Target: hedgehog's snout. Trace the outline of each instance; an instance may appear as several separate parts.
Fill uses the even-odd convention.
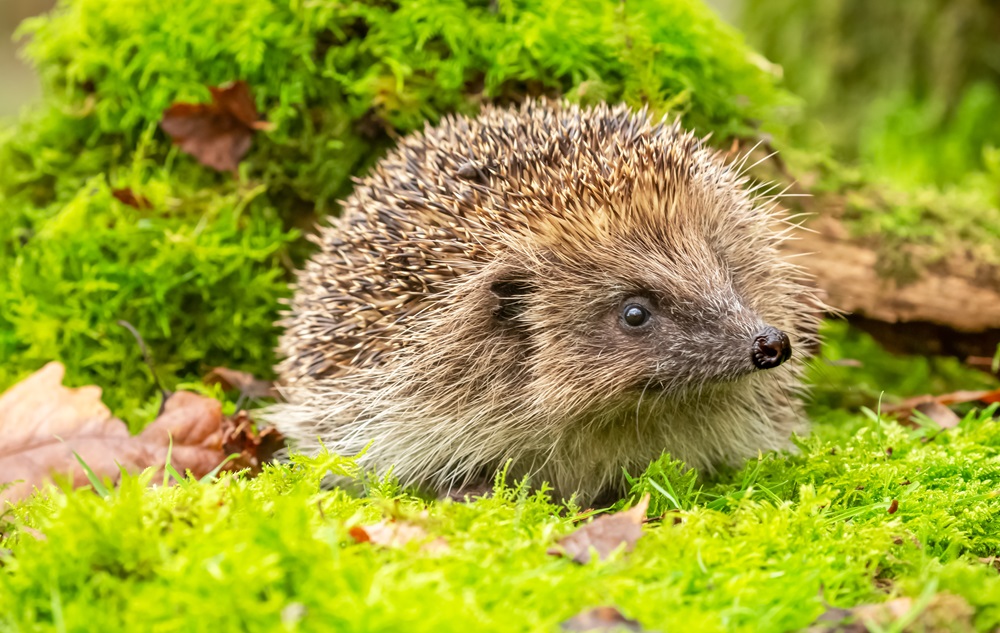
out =
[[[790,358],[792,350],[789,338],[785,333],[773,327],[767,326],[754,339],[751,349],[751,358],[755,366],[760,369],[769,369],[779,366]]]

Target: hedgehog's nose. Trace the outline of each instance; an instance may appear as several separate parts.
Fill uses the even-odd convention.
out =
[[[792,351],[789,338],[785,333],[772,327],[767,327],[755,337],[751,350],[751,357],[755,366],[760,369],[768,369],[776,367],[789,359]]]

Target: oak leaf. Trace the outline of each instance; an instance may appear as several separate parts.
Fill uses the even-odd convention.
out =
[[[586,610],[560,624],[561,630],[578,632],[589,631],[625,631],[642,633],[643,629],[637,621],[625,617],[617,608],[610,606],[605,606]]]
[[[138,435],[131,436],[124,422],[114,417],[101,400],[101,389],[94,386],[67,388],[61,384],[66,368],[54,361],[0,395],[0,501],[12,501],[27,497],[55,475],[67,475],[75,486],[86,485],[90,480],[80,461],[84,462],[97,477],[117,481],[122,471],[137,472],[149,467],[164,468],[169,451],[171,465],[179,472],[190,471],[196,478],[209,473],[226,459],[224,419],[219,401],[189,392],[177,392],[168,399],[160,416]]]
[[[161,127],[181,149],[205,165],[219,171],[237,172],[239,163],[249,150],[256,131],[272,129],[271,124],[260,120],[249,86],[243,80],[217,87],[209,87],[213,100],[210,104],[187,103],[175,103],[166,109],[160,123]]]
[[[594,552],[600,560],[604,560],[615,550],[624,544],[625,551],[632,551],[637,540],[642,536],[642,526],[651,497],[647,494],[633,507],[628,510],[609,515],[601,516],[559,540],[556,546],[547,552],[552,555],[567,557],[581,564],[589,563]]]

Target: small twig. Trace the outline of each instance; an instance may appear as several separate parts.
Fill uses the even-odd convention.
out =
[[[132,334],[139,346],[143,356],[144,361],[151,373],[155,385],[162,395],[162,399],[158,415],[163,413],[167,400],[173,394],[164,388],[159,378],[149,350],[141,335],[132,324],[124,320],[119,320],[117,323],[128,330]]]
[[[234,405],[235,411],[233,415],[234,416],[238,414],[245,409],[248,400],[250,399],[247,394],[244,388],[241,388],[239,396]]]

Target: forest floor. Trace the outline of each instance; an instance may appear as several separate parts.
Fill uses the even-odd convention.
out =
[[[635,479],[632,495],[610,510],[586,510],[499,477],[493,495],[464,502],[427,500],[358,471],[351,459],[329,455],[266,467],[258,477],[224,473],[213,481],[185,480],[172,486],[150,485],[154,471],[124,478],[117,488],[86,487],[41,495],[10,506],[0,517],[0,629],[16,631],[233,631],[237,630],[466,631],[634,630],[663,631],[919,630],[938,631],[992,630],[1000,625],[1000,580],[995,557],[1000,551],[1000,454],[997,406],[968,410],[955,428],[943,429],[925,417],[908,426],[852,402],[882,397],[873,384],[895,376],[900,391],[983,385],[953,362],[877,356],[872,343],[834,324],[824,356],[812,365],[814,429],[793,454],[765,454],[741,468],[701,481],[664,457]],[[559,555],[561,540],[597,515],[609,515],[649,494],[646,524],[609,553],[593,538],[600,555],[583,564]],[[329,471],[356,476],[367,490],[362,496],[320,486]],[[856,617],[858,629],[836,629],[843,617]],[[606,533],[629,528],[597,518]]]
[[[612,508],[588,509],[500,476],[491,496],[464,501],[433,501],[358,469],[350,457],[325,455],[238,473],[197,472],[188,477],[150,460],[153,446],[182,471],[175,444],[165,444],[154,380],[123,321],[143,335],[165,385],[211,409],[215,422],[232,421],[235,403],[198,378],[220,364],[263,376],[273,368],[276,314],[292,272],[308,254],[302,238],[350,190],[350,182],[399,138],[450,112],[473,112],[484,99],[507,102],[554,92],[583,104],[613,101],[684,116],[685,125],[720,139],[783,135],[799,108],[775,70],[698,0],[650,2],[290,2],[286,0],[180,0],[158,3],[64,0],[53,14],[22,26],[26,54],[41,80],[43,100],[0,131],[0,389],[19,384],[36,369],[76,387],[112,437],[158,466],[107,485],[101,477],[120,473],[109,453],[73,455],[65,435],[49,445],[99,474],[10,503],[13,487],[0,486],[0,631],[505,631],[603,630],[660,631],[1000,631],[1000,428],[997,406],[938,401],[930,416],[903,416],[893,407],[913,396],[985,389],[997,397],[997,378],[946,359],[890,356],[842,323],[828,324],[823,354],[810,365],[812,431],[789,452],[764,454],[744,466],[700,479],[665,457],[634,475],[632,492]],[[816,165],[815,194],[829,194],[850,236],[877,240],[881,257],[865,272],[939,273],[956,253],[981,258],[970,283],[995,288],[1000,154],[987,142],[1000,92],[978,87],[958,109],[954,125],[913,135],[914,123],[933,119],[939,104],[885,102],[890,117],[862,132],[880,155],[845,171],[812,140],[801,144]],[[811,59],[778,45],[816,66],[798,74],[830,96],[834,123],[850,122],[841,88],[819,72],[836,56],[821,46]],[[880,178],[926,172],[942,177],[899,195]],[[871,69],[905,79],[884,39],[878,36]],[[357,479],[360,494],[321,485],[329,471]],[[0,401],[0,435],[7,443],[20,430]],[[943,302],[962,317],[982,313],[965,296]],[[850,290],[871,289],[872,301],[884,307],[887,286],[849,281]],[[169,134],[163,125],[185,114],[189,136]],[[48,406],[50,393],[38,388],[27,395]],[[809,27],[831,21],[801,13]],[[888,29],[906,33],[904,20],[892,20]],[[938,50],[913,37],[914,50]]]

